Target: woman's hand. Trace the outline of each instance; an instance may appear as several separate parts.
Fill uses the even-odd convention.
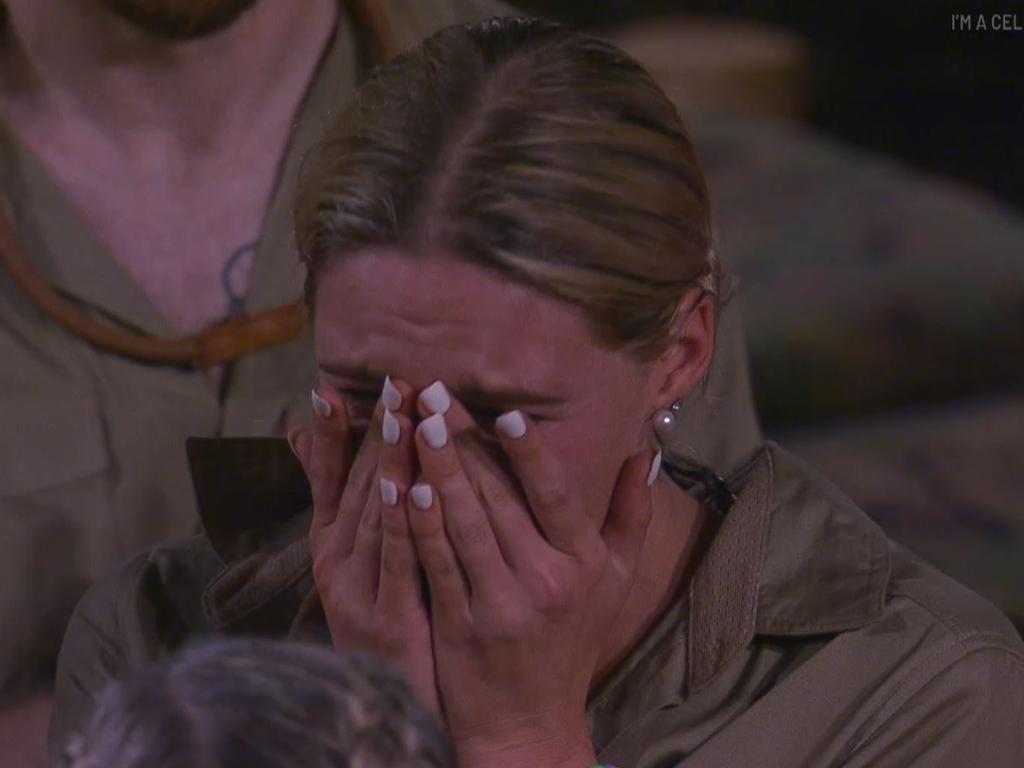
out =
[[[439,715],[439,699],[435,680],[430,624],[422,593],[422,581],[407,519],[405,498],[412,479],[414,459],[412,412],[414,397],[408,384],[387,381],[358,454],[354,454],[354,438],[344,402],[333,393],[321,388],[314,396],[315,423],[311,434],[291,439],[313,489],[314,514],[309,536],[313,560],[313,574],[335,648],[371,651],[395,663],[405,675],[420,701]]]
[[[518,482],[512,480],[462,426],[470,418],[456,401],[446,414],[427,417],[417,428],[415,440],[423,479],[410,493],[409,512],[414,539],[429,582],[436,668],[447,720],[461,766],[591,766],[595,761],[585,716],[586,700],[601,652],[628,593],[651,514],[649,483],[654,452],[645,450],[624,463],[607,518],[586,509],[572,494],[558,464],[533,424],[517,411],[499,418],[498,437]],[[600,530],[596,518],[606,519]]]

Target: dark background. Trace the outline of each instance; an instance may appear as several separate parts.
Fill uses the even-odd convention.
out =
[[[849,142],[894,156],[916,167],[976,184],[1024,210],[1024,41],[1024,31],[954,32],[951,21],[952,13],[1016,13],[1020,25],[1024,27],[1024,0],[993,2],[949,2],[942,0],[867,0],[852,2],[833,0],[627,0],[520,0],[516,5],[528,12],[549,16],[599,31],[646,17],[679,14],[744,18],[773,24],[801,35],[810,52],[808,121],[814,126]]]

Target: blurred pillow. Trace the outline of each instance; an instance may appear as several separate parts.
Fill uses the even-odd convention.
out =
[[[755,390],[766,423],[789,423],[898,403],[1018,386],[1024,373],[1024,218],[978,191],[906,169],[891,161],[822,137],[794,124],[768,118],[693,117],[689,123],[709,181],[720,246],[726,264],[739,275],[738,293],[745,317]]]

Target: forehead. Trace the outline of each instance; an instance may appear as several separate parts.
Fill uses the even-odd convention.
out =
[[[486,386],[491,378],[496,385],[558,383],[567,371],[599,365],[602,356],[610,353],[597,347],[582,310],[488,268],[436,254],[409,254],[396,249],[372,249],[334,260],[319,278],[316,301],[315,328],[318,363],[340,362],[349,367],[364,367],[377,374],[397,376],[418,387],[439,379],[452,383],[468,379]]]

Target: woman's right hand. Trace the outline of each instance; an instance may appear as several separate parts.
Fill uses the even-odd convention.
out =
[[[376,407],[361,446],[355,451],[353,428],[343,399],[325,387],[314,390],[314,427],[293,433],[290,440],[311,484],[314,510],[309,536],[313,562],[313,574],[336,649],[371,651],[395,663],[405,675],[418,699],[437,715],[440,711],[434,668],[431,633],[418,559],[408,526],[406,494],[412,484],[415,452],[411,417],[415,407],[414,391],[401,381],[388,381]]]

